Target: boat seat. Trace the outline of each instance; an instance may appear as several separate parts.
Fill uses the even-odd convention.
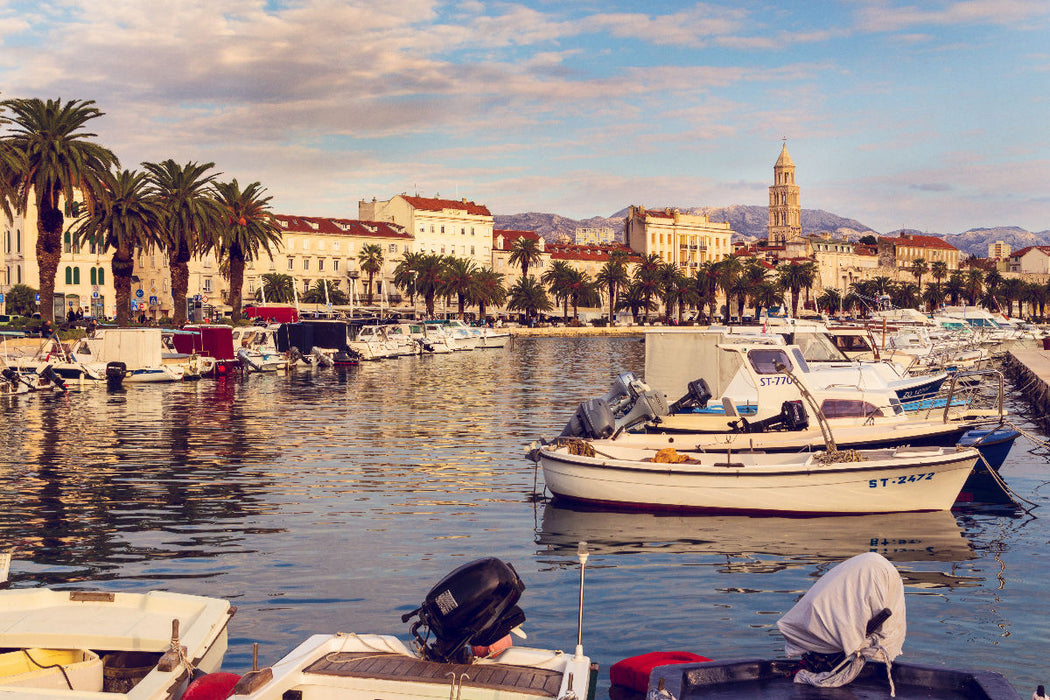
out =
[[[721,401],[724,409],[725,415],[728,417],[736,417],[739,415],[737,411],[733,400],[729,397],[723,396]]]
[[[463,686],[546,697],[556,698],[561,687],[562,675],[560,671],[493,663],[467,665],[432,662],[396,653],[356,652],[339,652],[325,655],[303,670],[305,674],[381,679],[399,682],[427,683],[450,686],[449,672],[459,677],[464,674]]]

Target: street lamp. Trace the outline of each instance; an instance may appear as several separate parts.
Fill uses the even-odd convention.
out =
[[[354,315],[354,308],[355,302],[354,302],[356,291],[356,285],[357,281],[360,276],[360,272],[357,270],[351,270],[347,272],[350,280],[350,315],[352,319]]]
[[[412,304],[413,314],[413,321],[416,317],[416,304],[415,295],[416,291],[415,286],[415,282],[417,275],[417,271],[411,271],[410,275],[411,281],[411,293],[410,295]]]

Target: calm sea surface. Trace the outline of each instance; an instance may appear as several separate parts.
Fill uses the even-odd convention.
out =
[[[1030,513],[964,512],[807,519],[655,516],[570,510],[532,499],[543,480],[523,454],[531,440],[557,434],[579,401],[605,392],[616,372],[642,372],[645,352],[637,339],[518,339],[507,349],[370,363],[345,371],[328,370],[168,385],[132,386],[117,394],[98,388],[0,402],[0,537],[16,551],[12,585],[135,590],[162,589],[227,598],[237,605],[225,667],[238,672],[250,667],[252,642],[259,642],[261,662],[272,663],[311,633],[345,631],[393,633],[408,639],[400,614],[415,607],[434,583],[457,566],[480,556],[496,556],[512,562],[528,586],[522,601],[531,645],[567,649],[576,645],[577,540],[590,541],[583,646],[601,666],[602,687],[608,687],[608,666],[626,656],[653,650],[691,650],[717,659],[782,655],[783,645],[774,624],[824,571],[849,556],[874,549],[892,559],[907,583],[908,629],[904,659],[916,662],[1000,670],[1026,696],[1039,683],[1050,683],[1050,516],[1047,461],[1020,440],[1001,472],[1016,492],[1040,505]]]

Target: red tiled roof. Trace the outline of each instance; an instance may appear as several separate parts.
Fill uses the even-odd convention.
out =
[[[1044,253],[1045,254],[1050,255],[1050,246],[1028,246],[1012,253],[1011,253],[1009,257],[1019,259],[1034,249]]]
[[[471,215],[486,216],[491,216],[490,212],[486,206],[477,204],[471,201],[464,200],[450,200],[434,198],[426,198],[414,196],[401,195],[403,199],[415,208],[430,211],[434,211],[453,210],[464,211]]]
[[[624,244],[614,243],[615,244],[591,245],[567,244],[555,244],[547,247],[547,251],[551,254],[552,259],[591,261],[608,261],[614,251],[619,250],[627,253],[629,261],[640,261],[640,256]]]
[[[403,227],[390,222],[379,222],[293,215],[274,214],[274,218],[277,222],[282,232],[312,234],[340,235],[347,236],[393,238],[410,239],[411,235],[405,231]]]
[[[493,229],[493,250],[500,250],[509,251],[516,240],[521,237],[530,238],[537,240],[541,238],[539,234],[533,231],[495,229]],[[503,248],[497,248],[496,243],[499,236],[503,236]]]
[[[940,238],[933,236],[928,236],[922,235],[901,233],[897,239],[892,239],[895,243],[912,245],[925,248],[929,248],[949,250],[959,250],[954,246]]]

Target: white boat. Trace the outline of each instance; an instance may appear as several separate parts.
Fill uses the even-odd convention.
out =
[[[410,629],[418,651],[411,650],[394,636],[371,634],[314,635],[271,667],[248,673],[234,686],[232,698],[239,700],[318,700],[336,698],[344,700],[438,700],[447,697],[457,700],[566,700],[589,697],[590,663],[578,641],[575,653],[513,646],[508,640],[526,618],[516,604],[525,586],[510,565],[490,557],[462,565],[433,587],[420,607],[401,617],[404,622],[419,616]]]
[[[121,362],[126,366],[126,372],[123,381],[129,383],[182,381],[186,369],[179,363],[165,363],[162,355],[165,348],[161,328],[109,328],[96,330],[93,335],[81,339],[73,351],[78,358],[90,358],[92,362],[103,363]]]
[[[510,340],[511,335],[509,331],[502,328],[486,327],[482,329],[481,341],[478,347],[485,348],[502,348],[506,346]]]
[[[771,454],[760,452],[682,452],[623,446],[613,441],[562,439],[537,450],[547,487],[558,498],[607,506],[668,510],[817,514],[879,513],[942,510],[951,508],[977,460],[978,452],[971,448],[958,449],[938,447],[851,451],[860,461],[843,461],[841,456],[824,452],[797,454]]]
[[[429,351],[434,354],[447,354],[452,352],[457,349],[457,343],[455,339],[447,333],[443,325],[438,323],[424,323],[423,325],[426,343]]]
[[[110,697],[126,700],[173,700],[179,696],[196,668],[207,674],[218,670],[227,648],[227,623],[236,610],[225,600],[158,591],[143,594],[27,588],[0,591],[0,648],[17,657],[31,656],[34,661],[51,658],[61,665],[27,672],[15,665],[8,667],[0,662],[0,699],[60,698],[101,700]]]
[[[289,363],[287,354],[278,350],[276,340],[276,331],[279,325],[266,327],[254,326],[233,329],[233,338],[234,346],[237,350],[237,355],[250,371],[259,372],[268,372],[288,369]]]

